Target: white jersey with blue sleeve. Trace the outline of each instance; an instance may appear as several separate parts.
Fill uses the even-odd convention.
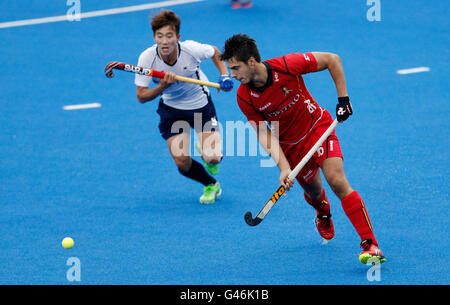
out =
[[[211,45],[199,43],[188,39],[187,41],[179,42],[178,47],[178,57],[176,62],[172,65],[167,64],[160,56],[156,44],[142,52],[139,58],[138,65],[139,66],[165,72],[172,72],[178,75],[201,80],[208,81],[207,76],[200,70],[200,63],[209,58],[213,57],[214,53],[214,49]],[[171,107],[184,110],[188,110],[197,109],[205,106],[208,102],[209,91],[207,87],[183,82],[176,81],[172,85],[165,89],[161,96],[163,103]],[[136,74],[135,79],[136,86],[149,87],[152,80],[158,85],[160,79]]]

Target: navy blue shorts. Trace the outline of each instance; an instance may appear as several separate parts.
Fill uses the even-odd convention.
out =
[[[173,136],[184,132],[188,132],[187,128],[194,128],[196,132],[209,131],[219,131],[218,121],[215,108],[210,97],[208,97],[208,103],[203,107],[198,109],[186,110],[177,109],[164,104],[160,99],[157,112],[160,116],[159,130],[162,137],[166,140]]]

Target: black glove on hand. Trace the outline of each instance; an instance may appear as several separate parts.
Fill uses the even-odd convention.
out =
[[[338,103],[336,107],[336,113],[337,119],[340,123],[341,122],[345,121],[353,112],[348,95],[344,97],[338,97]]]

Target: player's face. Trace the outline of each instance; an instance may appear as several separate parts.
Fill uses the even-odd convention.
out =
[[[245,63],[246,62],[238,61],[234,56],[227,61],[228,67],[229,68],[231,72],[231,76],[243,84],[247,84],[251,82],[253,73],[250,66]]]
[[[159,54],[166,57],[171,55],[176,52],[180,36],[179,34],[177,35],[175,30],[172,26],[168,25],[155,31],[154,35],[154,39],[157,44]]]

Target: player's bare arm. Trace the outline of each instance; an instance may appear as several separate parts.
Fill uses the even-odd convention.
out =
[[[137,98],[140,103],[145,103],[154,99],[161,95],[163,91],[169,87],[169,86],[175,82],[175,74],[171,72],[167,72],[164,77],[160,81],[158,85],[154,88],[150,88],[139,86],[137,86]]]
[[[350,102],[348,95],[346,84],[345,76],[341,59],[337,54],[325,52],[312,52],[316,60],[317,64],[317,71],[323,71],[327,68],[335,84],[338,96],[338,104],[336,107],[336,113],[338,121],[341,122],[345,121],[353,112],[352,104]]]
[[[336,86],[338,97],[348,96],[345,77],[342,62],[340,58],[337,54],[325,52],[312,52],[312,53],[316,59],[317,63],[317,71],[322,71],[328,69],[330,74],[332,77]]]
[[[214,52],[214,54],[212,58],[211,58],[214,64],[218,70],[220,74],[221,75],[228,74],[228,71],[225,62],[220,59],[221,53],[217,47],[215,46],[213,46]]]
[[[284,186],[287,191],[294,185],[294,181],[287,178],[291,171],[290,165],[282,150],[278,140],[272,133],[265,123],[261,123],[258,125],[254,122],[249,122],[256,131],[258,139],[260,144],[263,148],[272,158],[279,168],[280,170],[280,185]]]
[[[219,81],[220,87],[221,88],[216,91],[219,92],[220,90],[227,91],[231,91],[233,87],[233,84],[228,72],[227,67],[224,60],[223,62],[221,59],[221,53],[217,47],[216,46],[212,46],[214,50],[214,54],[212,58],[211,58],[214,64],[218,70],[220,76]]]

